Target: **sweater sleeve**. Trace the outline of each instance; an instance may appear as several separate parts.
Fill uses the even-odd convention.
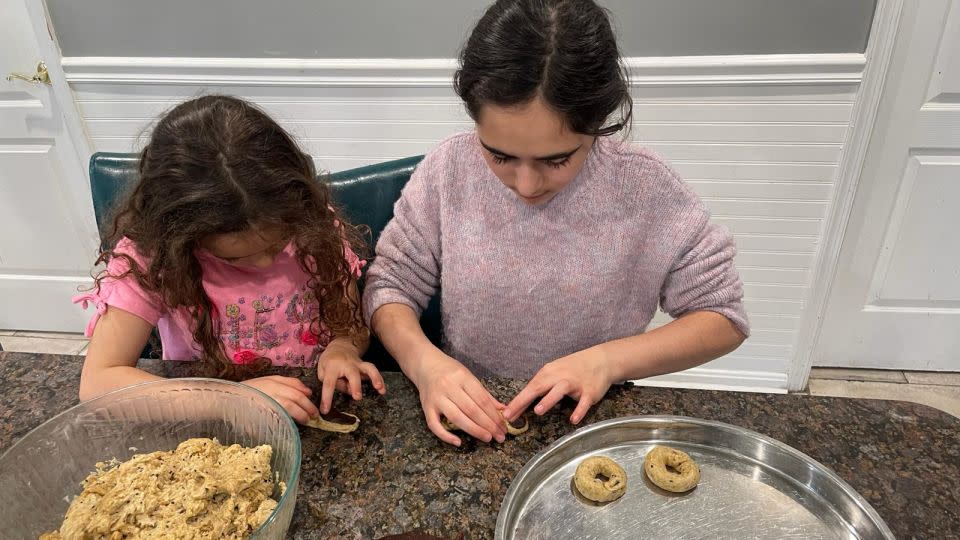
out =
[[[383,230],[375,249],[376,256],[367,273],[363,296],[364,315],[368,326],[375,311],[385,304],[398,303],[410,306],[419,316],[439,288],[441,243],[440,230],[440,177],[444,169],[436,164],[439,158],[436,152],[428,155],[415,170],[394,207],[394,217]]]
[[[745,336],[749,334],[749,322],[742,303],[743,291],[742,283],[734,264],[735,246],[731,234],[723,227],[706,222],[693,236],[685,253],[681,254],[669,272],[661,291],[661,307],[674,318],[696,311],[712,311],[727,317]]]

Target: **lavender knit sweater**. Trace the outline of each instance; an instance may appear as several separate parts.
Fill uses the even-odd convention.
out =
[[[547,204],[536,208],[523,203],[488,170],[475,132],[453,136],[427,155],[408,182],[376,247],[376,257],[367,275],[363,300],[367,323],[378,308],[387,303],[406,304],[419,314],[440,286],[446,353],[464,363],[476,376],[530,377],[547,362],[597,344],[644,332],[659,305],[673,317],[697,310],[715,311],[727,317],[746,335],[750,329],[742,304],[742,285],[733,263],[735,249],[729,232],[711,223],[702,202],[665,162],[648,151],[608,138],[598,138],[579,175]]]

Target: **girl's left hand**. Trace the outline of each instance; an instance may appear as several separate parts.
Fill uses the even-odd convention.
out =
[[[356,348],[349,339],[342,340],[338,338],[331,342],[318,358],[317,369],[318,377],[322,384],[320,406],[321,414],[328,414],[331,408],[335,390],[350,394],[354,400],[360,400],[362,396],[361,379],[367,379],[378,393],[382,395],[386,393],[386,386],[377,368],[372,364],[361,360]]]
[[[513,399],[504,411],[504,416],[512,421],[519,417],[536,398],[544,396],[534,408],[534,412],[539,416],[544,414],[552,408],[566,395],[579,401],[570,418],[573,424],[579,423],[587,413],[590,407],[601,399],[614,381],[612,366],[600,348],[593,347],[552,361],[539,370],[527,384]]]

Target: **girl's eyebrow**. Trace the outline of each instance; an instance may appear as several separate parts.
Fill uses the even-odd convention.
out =
[[[551,161],[565,159],[571,156],[579,150],[582,146],[581,144],[572,150],[566,152],[562,152],[546,156],[533,158],[540,161]],[[510,159],[514,159],[517,157],[489,146],[480,139],[480,143],[488,152]]]

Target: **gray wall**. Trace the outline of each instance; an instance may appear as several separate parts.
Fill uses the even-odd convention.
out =
[[[46,0],[65,56],[181,56],[192,57],[403,58],[453,57],[467,33],[488,2],[472,0],[162,0]],[[612,11],[624,56],[670,56],[683,55],[862,52],[865,48],[876,0],[599,0]]]

